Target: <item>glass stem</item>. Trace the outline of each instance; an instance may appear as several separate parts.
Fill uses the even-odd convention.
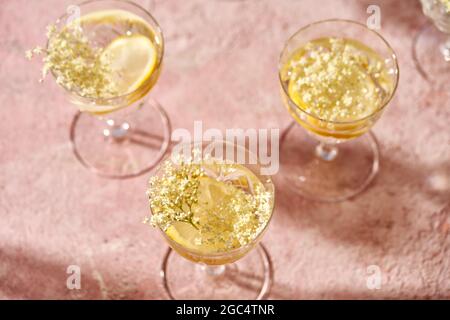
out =
[[[316,147],[315,151],[317,158],[318,156],[321,160],[328,161],[333,161],[336,157],[338,153],[338,149],[336,145],[332,144],[328,144],[323,142],[320,142]]]
[[[443,42],[440,46],[440,51],[442,54],[446,62],[450,62],[450,36],[448,36],[445,42]]]
[[[215,266],[202,264],[200,266],[201,270],[207,274],[207,275],[215,277],[222,275],[225,271],[226,267],[225,265],[219,265]]]
[[[103,135],[106,140],[110,140],[112,142],[122,142],[127,139],[132,131],[132,124],[128,121],[130,118],[130,114],[131,114],[137,111],[144,105],[144,101],[140,101],[126,107],[105,115],[99,116],[98,119],[104,123]]]
[[[119,121],[115,119],[111,118],[107,119],[102,119],[105,124],[105,128],[103,130],[103,134],[105,138],[106,139],[111,140],[115,142],[120,142],[124,140],[127,136],[130,130],[130,125],[128,122],[124,121]]]

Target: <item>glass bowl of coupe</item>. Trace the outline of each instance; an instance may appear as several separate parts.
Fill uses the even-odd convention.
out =
[[[399,78],[399,72],[396,54],[384,38],[379,34],[360,23],[344,20],[328,20],[313,23],[297,31],[286,43],[280,57],[279,66],[279,77],[284,105],[295,120],[281,136],[281,170],[285,171],[290,186],[298,193],[306,198],[320,201],[333,202],[345,200],[358,194],[372,181],[379,169],[379,149],[374,135],[369,130],[377,121],[395,93]]]

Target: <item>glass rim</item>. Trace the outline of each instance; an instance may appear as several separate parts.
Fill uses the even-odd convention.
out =
[[[172,248],[176,251],[178,251],[172,247],[172,243],[173,244],[183,250],[192,254],[200,257],[213,258],[223,257],[244,251],[249,248],[256,245],[264,234],[268,228],[272,219],[275,208],[275,195],[276,197],[275,186],[273,180],[269,175],[263,176],[267,179],[267,183],[271,186],[272,196],[272,204],[270,210],[270,216],[265,226],[253,240],[249,243],[245,245],[228,251],[203,254],[198,250],[192,249],[187,248],[181,245],[177,242],[169,237],[164,230],[157,226],[156,227],[166,240]],[[238,143],[232,142],[228,140],[220,140],[214,139],[211,141],[206,141],[202,140],[198,141],[192,141],[189,143],[183,143],[186,145],[190,145],[193,149],[196,145],[200,144],[202,145],[212,143],[220,143],[224,145],[228,144],[234,147],[243,148],[247,153],[255,155],[249,150],[244,146]],[[153,171],[153,175],[157,174],[164,163],[172,156],[168,154]],[[150,212],[153,214],[152,210],[150,205]],[[259,160],[257,156],[258,161],[257,165],[259,165]]]
[[[81,7],[93,3],[110,2],[114,2],[133,6],[138,9],[142,11],[156,26],[151,28],[160,36],[161,40],[161,54],[158,54],[158,59],[155,65],[154,70],[156,70],[160,68],[162,64],[165,50],[165,43],[163,33],[161,28],[159,24],[155,18],[150,14],[150,12],[138,4],[129,0],[87,0],[76,4],[76,5]],[[83,100],[94,101],[102,101],[102,104],[108,105],[115,101],[128,98],[138,93],[145,84],[146,86],[148,79],[153,75],[153,71],[149,78],[146,79],[139,87],[132,91],[124,94],[112,97],[106,98],[101,98],[89,97],[83,96],[73,90],[69,89],[63,85],[57,84],[70,94],[74,95]],[[67,13],[61,15],[57,20],[61,21],[70,15]],[[56,75],[50,67],[50,72],[55,79]],[[46,48],[48,48],[51,39],[48,39]],[[145,95],[139,99],[140,101]]]
[[[381,111],[390,103],[393,98],[398,87],[400,74],[399,66],[396,52],[383,36],[375,30],[369,28],[364,24],[353,20],[332,18],[334,19],[326,19],[313,22],[302,27],[293,33],[285,42],[279,57],[278,70],[278,76],[280,84],[284,94],[291,103],[293,104],[302,112],[316,120],[332,124],[353,124],[368,120]],[[305,110],[299,106],[293,101],[283,83],[281,76],[281,71],[282,67],[281,60],[283,55],[292,39],[300,33],[314,26],[332,22],[342,22],[357,25],[364,28],[366,31],[370,32],[379,38],[386,46],[391,53],[394,63],[396,71],[395,74],[395,81],[393,89],[389,97],[373,112],[371,114],[359,119],[346,121],[336,121],[323,119]]]

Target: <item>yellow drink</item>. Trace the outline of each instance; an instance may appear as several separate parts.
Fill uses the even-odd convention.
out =
[[[177,165],[167,161],[163,166],[160,176],[152,178],[150,182],[149,195],[152,212],[151,224],[162,229],[168,239],[171,246],[181,255],[190,260],[207,264],[225,264],[235,261],[247,253],[265,228],[271,217],[273,205],[273,190],[251,171],[242,165],[236,164],[226,164],[217,160],[205,161],[200,164],[188,163]]]
[[[59,30],[51,29],[47,51],[46,68],[54,74],[58,83],[70,91],[72,100],[81,110],[96,114],[105,114],[129,105],[146,95],[156,82],[160,71],[163,50],[162,39],[147,21],[139,16],[124,10],[102,10],[89,13],[73,21]]]
[[[311,132],[320,136],[342,139],[350,139],[363,134],[369,129],[374,119],[371,116],[376,114],[390,96],[394,88],[394,82],[384,61],[374,50],[353,39],[328,37],[314,40],[296,50],[287,60],[281,70],[280,77],[286,93],[295,106],[287,98],[285,102],[292,116],[304,127]]]

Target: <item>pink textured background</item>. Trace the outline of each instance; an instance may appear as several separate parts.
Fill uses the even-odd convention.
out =
[[[354,200],[332,205],[309,202],[291,194],[276,177],[277,201],[274,218],[263,241],[271,253],[275,268],[275,284],[270,297],[275,299],[346,298],[450,298],[450,214],[449,93],[435,88],[423,80],[415,68],[411,56],[412,38],[425,21],[417,1],[409,0],[249,0],[245,1],[205,0],[152,0],[138,2],[150,9],[163,28],[167,40],[166,63],[160,81],[151,93],[168,111],[174,127],[192,129],[194,120],[204,120],[204,127],[285,128],[291,120],[280,101],[277,79],[277,58],[285,39],[302,25],[325,18],[348,18],[363,22],[367,19],[366,9],[369,4],[379,4],[382,11],[382,32],[398,53],[401,71],[401,82],[395,98],[374,130],[381,143],[382,155],[381,172],[369,189]],[[159,233],[140,223],[148,211],[145,191],[147,176],[121,182],[102,179],[85,170],[73,157],[68,138],[68,126],[76,110],[65,101],[63,94],[51,80],[39,85],[40,64],[24,60],[25,50],[43,42],[45,26],[57,18],[73,0],[0,0],[0,298],[55,298],[156,299],[165,298],[158,274],[160,262],[166,247]],[[82,267],[82,290],[69,291],[65,286],[67,265],[76,264]],[[380,290],[369,290],[366,286],[366,267],[373,264],[380,266],[384,278]]]

